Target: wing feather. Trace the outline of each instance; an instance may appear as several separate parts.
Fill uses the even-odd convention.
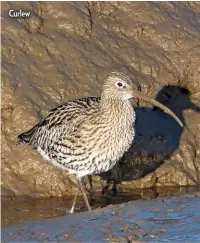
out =
[[[96,97],[89,97],[87,98],[83,98],[76,100],[67,102],[58,106],[50,111],[46,117],[32,128],[26,132],[23,133],[18,136],[19,140],[19,143],[24,144],[28,143],[34,145],[35,149],[39,147],[45,151],[47,151],[52,145],[59,137],[63,136],[67,137],[69,135],[74,132],[74,131],[80,123],[84,121],[88,115],[88,112],[94,112],[98,105],[100,98]]]

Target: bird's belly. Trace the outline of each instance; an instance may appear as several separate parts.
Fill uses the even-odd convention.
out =
[[[105,143],[103,151],[99,148],[100,149],[96,149],[96,151],[100,151],[95,157],[95,153],[94,156],[93,163],[94,171],[93,173],[97,174],[108,171],[108,170],[112,169],[117,162],[121,159],[124,154],[130,147],[133,141],[134,137],[134,131],[133,133],[129,133],[129,135],[126,135],[126,139],[125,139],[122,137],[118,139],[113,143],[113,140],[110,144],[109,141],[109,139],[107,143]]]
[[[43,150],[39,147],[37,149],[38,153],[42,156],[44,160],[46,160],[50,162],[55,166],[61,169],[65,170],[69,172],[69,174],[76,174],[78,178],[79,177],[82,177],[93,173],[93,169],[92,167],[88,168],[88,159],[87,161],[83,161],[79,158],[77,158],[75,159],[77,160],[72,163],[71,163],[75,158],[74,156],[68,156],[67,159],[60,160],[58,156],[57,160],[56,158],[52,158],[52,156],[48,154]],[[85,163],[85,167],[84,165]]]
[[[39,147],[37,149],[38,153],[42,156],[43,159],[48,161],[52,163],[53,165],[62,169],[67,170],[67,169],[64,165],[60,163],[55,159],[54,159],[47,153],[42,149]]]
[[[38,147],[38,151],[45,160],[50,161],[54,165],[62,169],[70,171],[69,173],[77,174],[78,177],[80,177],[91,174],[99,174],[107,171],[113,168],[114,166],[129,148],[134,138],[134,129],[133,132],[124,133],[123,136],[118,136],[120,137],[114,139],[110,138],[104,143],[97,143],[97,145],[92,147],[84,152],[82,151],[74,151],[74,153],[65,152],[61,150],[55,154],[51,154],[45,153],[45,151]],[[84,145],[88,148],[87,144]]]

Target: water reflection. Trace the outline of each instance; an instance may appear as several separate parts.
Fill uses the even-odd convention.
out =
[[[34,199],[30,198],[21,198],[23,197],[14,198],[2,197],[2,221],[1,223],[3,227],[24,222],[52,217],[61,216],[65,215],[70,208],[72,199],[71,197],[55,198]],[[92,204],[93,209],[106,206],[110,204],[118,204],[123,203],[134,200],[143,199],[149,199],[153,198],[166,196],[179,195],[188,192],[196,191],[199,189],[196,187],[171,187],[159,188],[137,189],[133,190],[127,189],[120,187],[118,193],[116,197],[108,194],[101,198],[101,192],[97,192],[93,195]],[[84,202],[82,201],[82,197],[80,197],[77,205],[76,212],[78,212],[86,210]]]

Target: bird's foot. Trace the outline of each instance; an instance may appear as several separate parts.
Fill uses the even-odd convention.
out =
[[[69,212],[71,214],[75,213],[74,212],[74,209],[76,208],[72,207]]]
[[[73,209],[69,210],[66,210],[65,213],[66,215],[73,214],[74,213],[74,209],[72,210]]]

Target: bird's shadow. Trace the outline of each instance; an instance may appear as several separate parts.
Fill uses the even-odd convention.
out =
[[[120,183],[122,181],[129,181],[141,178],[154,171],[165,162],[166,159],[169,159],[172,154],[179,149],[179,143],[184,127],[180,127],[178,123],[169,115],[156,107],[152,109],[138,106],[135,107],[136,115],[135,131],[136,133],[134,141],[130,149],[116,165],[113,169],[100,175],[102,179],[108,182],[113,181],[116,183]],[[185,126],[185,122],[183,112],[187,109],[191,109],[200,112],[200,108],[191,102],[190,97],[190,93],[188,89],[177,86],[170,85],[165,87],[156,95],[156,100],[168,107],[177,115]]]

